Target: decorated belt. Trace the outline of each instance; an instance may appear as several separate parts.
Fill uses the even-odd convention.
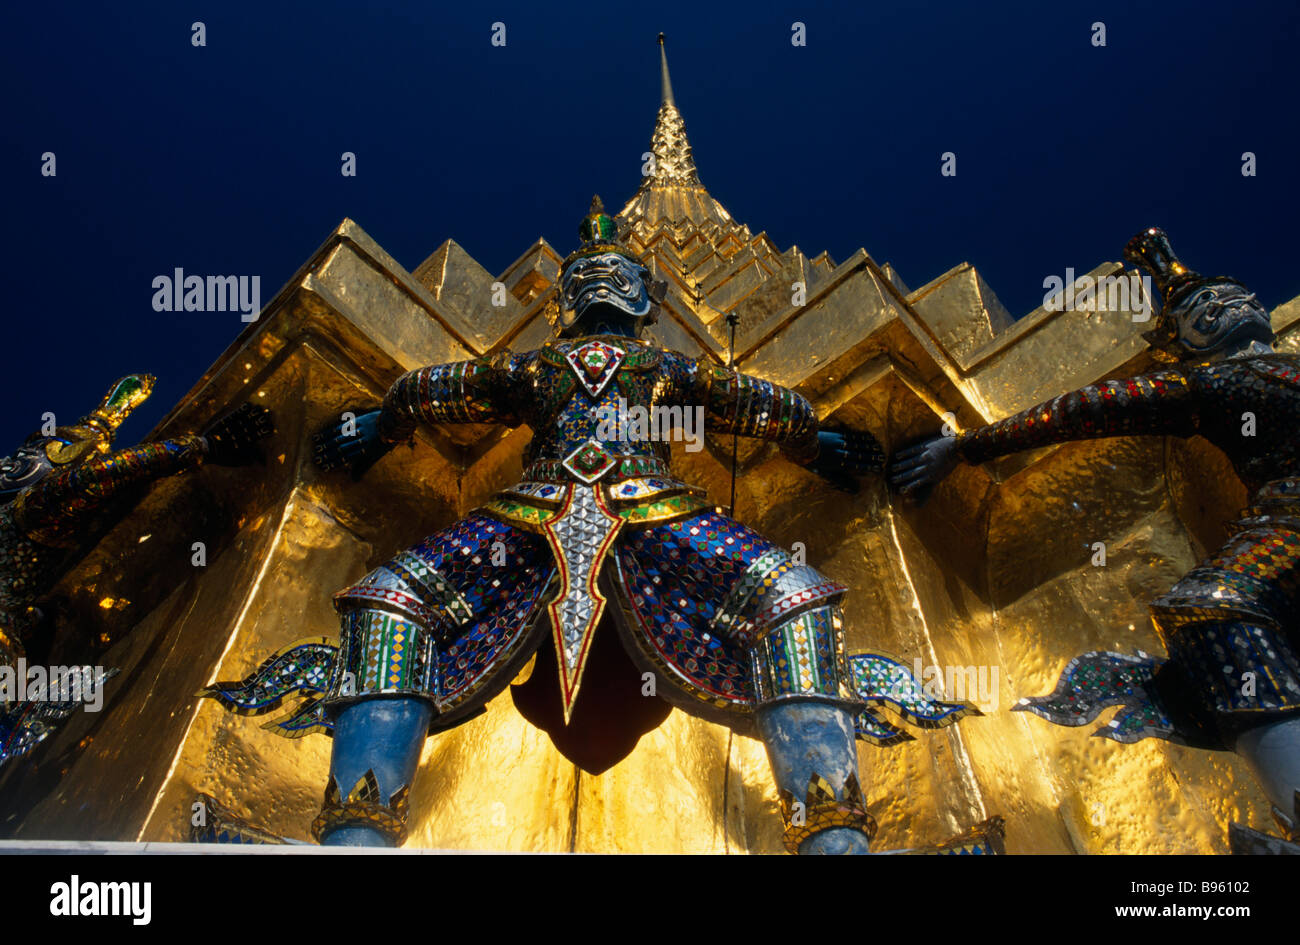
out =
[[[617,484],[602,483],[597,486],[611,514],[632,525],[649,525],[684,517],[709,506],[707,496],[699,490],[677,482],[636,479]],[[567,501],[570,488],[582,488],[581,484],[521,483],[499,494],[477,510],[509,523],[534,531],[543,531],[544,525],[556,517],[557,510]],[[633,490],[629,495],[619,495],[625,486]]]
[[[560,482],[578,481],[589,484],[597,481],[616,482],[631,478],[669,475],[668,463],[655,456],[623,456],[612,453],[594,439],[576,449],[564,460],[538,460],[525,468],[523,474],[525,480]]]

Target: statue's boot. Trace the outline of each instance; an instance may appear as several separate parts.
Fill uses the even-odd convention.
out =
[[[405,837],[409,786],[413,778],[432,713],[431,705],[424,699],[409,697],[374,697],[349,704],[338,712],[333,724],[334,739],[329,782],[322,811],[312,824],[312,834],[322,846],[397,847]],[[190,836],[193,842],[233,844],[300,844],[239,817],[208,794],[197,795],[192,815]],[[352,786],[346,796],[339,785]]]
[[[993,855],[1003,853],[1004,824],[1001,817],[992,817],[940,843],[900,850],[870,850],[870,843],[877,825],[867,812],[859,783],[854,714],[845,709],[824,703],[796,701],[768,705],[757,710],[757,722],[782,799],[782,809],[786,822],[785,844],[788,850],[802,854],[830,854]]]
[[[321,845],[399,847],[405,838],[410,788],[433,712],[428,700],[399,696],[362,699],[341,709],[334,720],[334,740],[329,779],[323,809],[312,825],[312,833]]]

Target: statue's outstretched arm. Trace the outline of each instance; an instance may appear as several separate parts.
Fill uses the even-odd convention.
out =
[[[966,462],[978,463],[1019,451],[1067,441],[1142,434],[1188,436],[1195,432],[1197,422],[1196,401],[1183,372],[1165,371],[1133,378],[1107,381],[1071,392],[1002,420],[963,434],[957,438],[957,451]]]
[[[378,420],[378,432],[389,445],[408,439],[420,423],[434,425],[448,423],[500,423],[513,426],[522,422],[519,413],[522,406],[516,395],[517,375],[524,358],[503,350],[496,354],[459,362],[431,366],[405,373],[388,390]]]
[[[515,355],[507,350],[473,359],[425,367],[405,373],[389,388],[381,407],[355,414],[316,433],[313,459],[324,470],[346,465],[358,479],[369,467],[395,445],[410,438],[419,424],[474,423],[500,423],[513,426],[524,422],[519,412],[525,407],[518,390],[529,356]]]
[[[801,394],[777,384],[700,359],[695,363],[691,397],[705,408],[705,429],[711,432],[730,433],[777,442],[790,461],[808,467],[845,491],[857,491],[857,477],[883,469],[884,454],[880,444],[870,434],[860,431],[822,429],[812,405]]]
[[[705,408],[705,429],[710,432],[729,433],[768,440],[780,444],[783,452],[796,463],[807,464],[818,455],[818,420],[811,404],[800,394],[774,383],[702,359],[696,363],[693,387],[694,402]]]
[[[890,463],[890,484],[903,493],[927,492],[960,461],[976,464],[1020,451],[1068,441],[1130,435],[1192,436],[1197,430],[1199,400],[1181,371],[1169,370],[1127,379],[1109,380],[1062,395],[1007,418],[960,435],[931,437],[899,451]]]
[[[16,520],[26,533],[47,544],[62,545],[76,542],[78,528],[95,512],[128,489],[195,468],[205,461],[221,465],[241,465],[257,457],[257,443],[272,432],[271,413],[264,407],[246,404],[212,425],[201,435],[190,434],[119,450],[55,472],[21,493],[15,501]]]
[[[15,517],[25,532],[46,544],[63,545],[74,539],[77,525],[125,489],[198,466],[202,461],[204,448],[201,437],[193,434],[124,449],[51,474],[15,499]]]

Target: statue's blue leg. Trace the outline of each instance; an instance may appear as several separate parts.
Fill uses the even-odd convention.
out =
[[[331,777],[345,794],[371,771],[374,775],[380,797],[384,801],[411,784],[431,719],[432,707],[428,700],[412,697],[377,697],[351,704],[340,711],[334,724],[334,742],[331,763]],[[353,823],[323,828],[320,841],[324,845],[347,846],[395,846],[389,833],[369,826]]]
[[[844,708],[821,702],[787,701],[762,706],[756,710],[756,719],[778,787],[802,801],[814,776],[819,776],[833,786],[837,798],[844,798],[850,779],[856,789],[858,762],[852,714]],[[816,833],[803,841],[799,848],[799,854],[864,854],[868,852],[868,838],[862,831],[849,827],[833,827]]]
[[[1300,717],[1250,728],[1237,736],[1235,752],[1245,759],[1272,803],[1285,817],[1292,818],[1296,813],[1296,792],[1300,790]]]
[[[664,638],[654,644],[683,680],[709,682],[697,695],[729,690],[739,673],[748,670],[752,718],[765,745],[781,797],[785,849],[800,853],[866,853],[873,827],[859,786],[855,721],[867,706],[857,690],[846,650],[840,601],[847,589],[747,527],[715,511],[701,511],[688,518],[624,532],[618,553],[619,573],[641,626],[664,626]]]
[[[535,612],[555,567],[545,538],[474,512],[380,566],[333,598],[341,619],[340,636],[322,703],[333,722],[335,742],[330,777],[321,811],[311,827],[314,838],[328,845],[380,844],[399,847],[407,832],[411,785],[431,719],[450,693],[458,693],[462,710],[470,711],[475,696],[509,680],[485,671],[493,660],[505,659],[527,640],[522,620]],[[512,625],[475,636],[504,613],[514,614]],[[503,545],[507,558],[497,565],[497,550]],[[479,643],[455,641],[474,635]]]

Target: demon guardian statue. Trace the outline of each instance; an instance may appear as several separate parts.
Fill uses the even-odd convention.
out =
[[[809,402],[791,390],[641,340],[667,289],[617,237],[616,226],[596,200],[580,228],[582,244],[561,267],[557,340],[524,354],[504,350],[467,361],[412,370],[392,384],[381,408],[318,435],[317,460],[326,469],[345,464],[358,475],[421,424],[476,423],[526,424],[535,432],[524,456],[524,480],[335,595],[343,630],[337,647],[313,640],[286,647],[242,682],[217,683],[204,692],[239,714],[267,713],[292,696],[306,698],[269,728],[288,735],[332,731],[334,744],[324,806],[311,831],[321,844],[396,845],[404,838],[410,787],[425,736],[458,724],[503,690],[540,645],[554,645],[565,719],[576,702],[597,624],[607,609],[633,662],[655,677],[657,693],[686,711],[762,738],[783,798],[787,849],[803,853],[866,852],[873,827],[858,784],[855,736],[885,746],[910,737],[877,711],[884,704],[915,725],[937,728],[973,711],[970,706],[933,700],[900,662],[880,654],[847,655],[840,619],[844,588],[710,505],[701,491],[670,476],[668,444],[607,422],[615,412],[657,408],[702,409],[707,430],[775,441],[789,458],[836,482],[881,469],[879,445],[867,434],[821,431]]]

